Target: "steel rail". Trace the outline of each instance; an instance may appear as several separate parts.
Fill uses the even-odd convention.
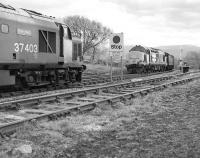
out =
[[[107,84],[111,83],[110,80],[110,76],[107,74],[87,74],[82,77],[82,82],[79,84],[76,83],[71,85],[63,85],[51,86],[47,88],[39,88],[28,90],[15,91],[5,92],[0,92],[0,98],[7,98],[13,96],[18,96],[26,94],[30,94],[47,91],[52,92],[50,91],[57,90],[68,89],[72,88],[76,88],[89,87],[94,86],[98,84]],[[131,78],[146,77],[156,75],[163,74],[163,72],[154,72],[156,73],[144,74],[124,74],[123,79],[124,80],[130,79]],[[120,75],[115,75],[114,74],[113,79],[114,82],[122,80]],[[174,72],[172,71],[168,71],[164,74]]]
[[[89,93],[98,93],[98,91],[107,89],[115,87],[128,86],[132,86],[140,85],[146,83],[156,82],[157,81],[170,79],[177,76],[187,75],[185,74],[179,74],[177,75],[172,75],[168,76],[158,77],[153,76],[153,78],[143,78],[138,81],[127,81],[119,83],[115,83],[107,85],[100,85],[95,87],[91,87],[89,88],[76,90],[68,92],[63,92],[59,93],[51,94],[41,96],[31,97],[33,98],[17,99],[12,101],[0,102],[0,109],[7,107],[11,107],[15,106],[18,108],[20,108],[20,106],[28,106],[34,104],[38,104],[42,102],[45,102],[57,100],[62,97],[68,97],[68,98],[81,95],[85,95]]]

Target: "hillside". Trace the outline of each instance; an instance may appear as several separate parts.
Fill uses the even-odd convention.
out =
[[[175,65],[177,66],[179,62],[178,63],[178,59],[180,59],[180,57],[183,61],[187,62],[188,65],[192,68],[199,69],[200,67],[200,47],[192,45],[174,45],[172,46],[162,46],[158,47],[158,48],[163,50],[175,56],[176,58],[176,60]]]
[[[196,52],[200,54],[200,47],[191,45],[173,45],[169,46],[162,46],[156,47],[167,52],[175,56],[176,58],[180,58],[181,57],[182,59],[186,57],[186,55],[190,52]]]

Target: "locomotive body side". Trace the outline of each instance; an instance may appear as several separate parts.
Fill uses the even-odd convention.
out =
[[[171,55],[167,53],[165,53],[167,58],[166,57],[167,65],[166,69],[169,70],[173,70],[174,68],[174,64],[175,60],[174,62],[174,56]]]
[[[55,46],[59,46],[58,33],[58,28],[54,22],[50,20],[46,21],[42,20],[39,20],[35,18],[31,18],[26,12],[21,10],[21,14],[10,12],[1,12],[0,19],[1,29],[3,24],[8,27],[8,33],[5,33],[1,30],[2,35],[0,40],[1,46],[1,54],[0,52],[1,65],[9,64],[9,69],[23,68],[30,67],[28,66],[34,67],[34,65],[43,64],[51,66],[58,63],[58,57],[59,47]],[[46,34],[45,36],[50,36],[49,41],[51,40],[53,46],[52,51],[48,51],[47,43],[45,46],[44,38],[42,34]]]
[[[150,65],[150,71],[154,72],[155,71],[165,71],[166,69],[167,63],[165,59],[165,53],[162,51],[158,49],[152,48],[150,48],[150,62],[151,60]]]

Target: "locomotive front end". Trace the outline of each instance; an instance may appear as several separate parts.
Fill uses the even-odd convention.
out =
[[[31,10],[23,9],[17,9],[10,6],[7,6],[0,3],[0,50],[0,87],[5,86],[13,86],[22,88],[27,87],[37,87],[50,85],[67,84],[70,82],[80,82],[83,69],[83,67],[78,60],[78,57],[82,55],[81,53],[74,52],[74,41],[73,43],[71,32],[68,26],[60,22],[54,18],[46,16]],[[80,49],[80,43],[77,49]]]

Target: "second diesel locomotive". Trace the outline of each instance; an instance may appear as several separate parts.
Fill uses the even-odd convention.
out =
[[[129,50],[128,56],[128,60],[126,64],[127,71],[130,73],[146,73],[160,71],[166,71],[173,70],[174,68],[174,56],[170,55],[170,54],[163,51],[159,49],[149,47],[145,47],[140,45],[137,45],[135,46]]]
[[[12,86],[20,88],[25,87],[29,87],[63,83],[63,84],[71,82],[81,81],[81,76],[82,72],[86,67],[79,61],[82,59],[81,48],[81,42],[73,41],[70,29],[67,25],[60,22],[54,18],[43,15],[34,11],[23,9],[19,9],[6,5],[0,3],[0,88],[5,87]]]

